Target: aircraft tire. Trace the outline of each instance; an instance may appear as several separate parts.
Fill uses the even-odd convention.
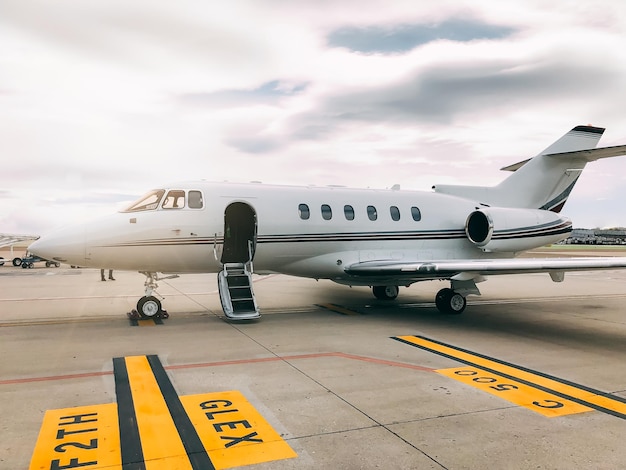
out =
[[[380,300],[392,300],[396,299],[399,293],[399,289],[398,286],[372,286],[372,290],[375,297]]]
[[[455,292],[449,288],[444,288],[438,292],[435,298],[435,302],[436,306],[441,313],[450,314],[460,314],[466,309],[466,299],[462,295]]]
[[[2,257],[0,257],[0,266],[3,266],[4,264],[4,258]]]
[[[12,261],[13,266],[17,267],[21,265],[22,263],[22,259],[18,257],[14,257]]]
[[[137,310],[142,318],[151,318],[158,314],[162,311],[161,308],[161,303],[156,297],[152,296],[144,296],[138,301],[137,306]]]

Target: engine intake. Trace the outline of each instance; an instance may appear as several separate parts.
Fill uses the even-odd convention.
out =
[[[524,209],[491,207],[489,208],[479,209],[471,213],[466,220],[465,231],[468,240],[482,250],[488,252],[512,252],[523,251],[559,241],[567,237],[572,229],[570,220],[553,212],[539,209]]]
[[[492,238],[494,227],[493,221],[488,214],[479,210],[470,214],[467,220],[466,227],[466,235],[471,242],[478,246],[482,246],[488,243]]]

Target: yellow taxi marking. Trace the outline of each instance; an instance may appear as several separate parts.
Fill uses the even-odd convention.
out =
[[[621,418],[626,419],[626,400],[617,396],[534,371],[462,349],[423,337],[417,336],[400,336],[395,338],[396,339],[446,357],[459,361],[488,372],[492,372],[506,378],[519,381],[529,386],[558,396],[564,399],[572,401],[584,406],[604,412]]]
[[[277,460],[296,457],[297,455],[291,448],[263,418],[238,390],[181,397],[181,401],[214,465],[218,468],[225,468],[248,465]]]
[[[122,470],[118,424],[117,407],[115,403],[53,410],[46,411],[32,458],[30,463],[29,470],[57,470],[79,468],[91,469],[102,468],[109,470]]]
[[[514,380],[492,373],[488,373],[481,369],[467,366],[458,368],[440,369],[435,371],[441,374],[472,386],[521,406],[523,406],[548,417],[554,417],[591,411],[591,408],[535,388]]]
[[[175,469],[209,470],[236,467],[298,456],[245,398],[239,391],[229,391],[179,397],[157,355],[113,358],[117,403],[46,411],[29,470],[104,469],[109,470],[140,468],[148,470]]]
[[[168,469],[174,468],[181,469],[192,469],[187,454],[159,387],[146,356],[134,356],[126,358],[126,363],[132,396],[134,402],[137,425],[141,438],[141,445],[147,470]]]
[[[345,315],[360,315],[360,313],[356,311],[348,309],[345,308],[334,304],[329,303],[327,304],[321,304],[317,305],[328,310],[336,312]]]

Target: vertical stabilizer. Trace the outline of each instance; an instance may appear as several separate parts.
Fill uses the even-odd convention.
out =
[[[434,191],[472,199],[484,204],[503,207],[543,209],[560,212],[587,162],[600,158],[617,155],[617,153],[593,157],[585,151],[596,152],[595,148],[605,129],[591,126],[576,126],[536,156],[525,161],[504,168],[502,169],[515,172],[495,187],[483,187],[444,185],[433,186]]]
[[[509,201],[507,206],[533,208],[538,208],[560,212],[588,160],[573,155],[560,157],[553,154],[567,153],[595,148],[605,129],[591,126],[577,126],[518,169],[494,189]]]

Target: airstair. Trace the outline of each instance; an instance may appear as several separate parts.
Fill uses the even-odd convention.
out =
[[[234,320],[246,320],[255,319],[260,317],[252,286],[251,271],[248,263],[223,263],[223,270],[218,273],[218,287],[223,310],[227,318]]]

